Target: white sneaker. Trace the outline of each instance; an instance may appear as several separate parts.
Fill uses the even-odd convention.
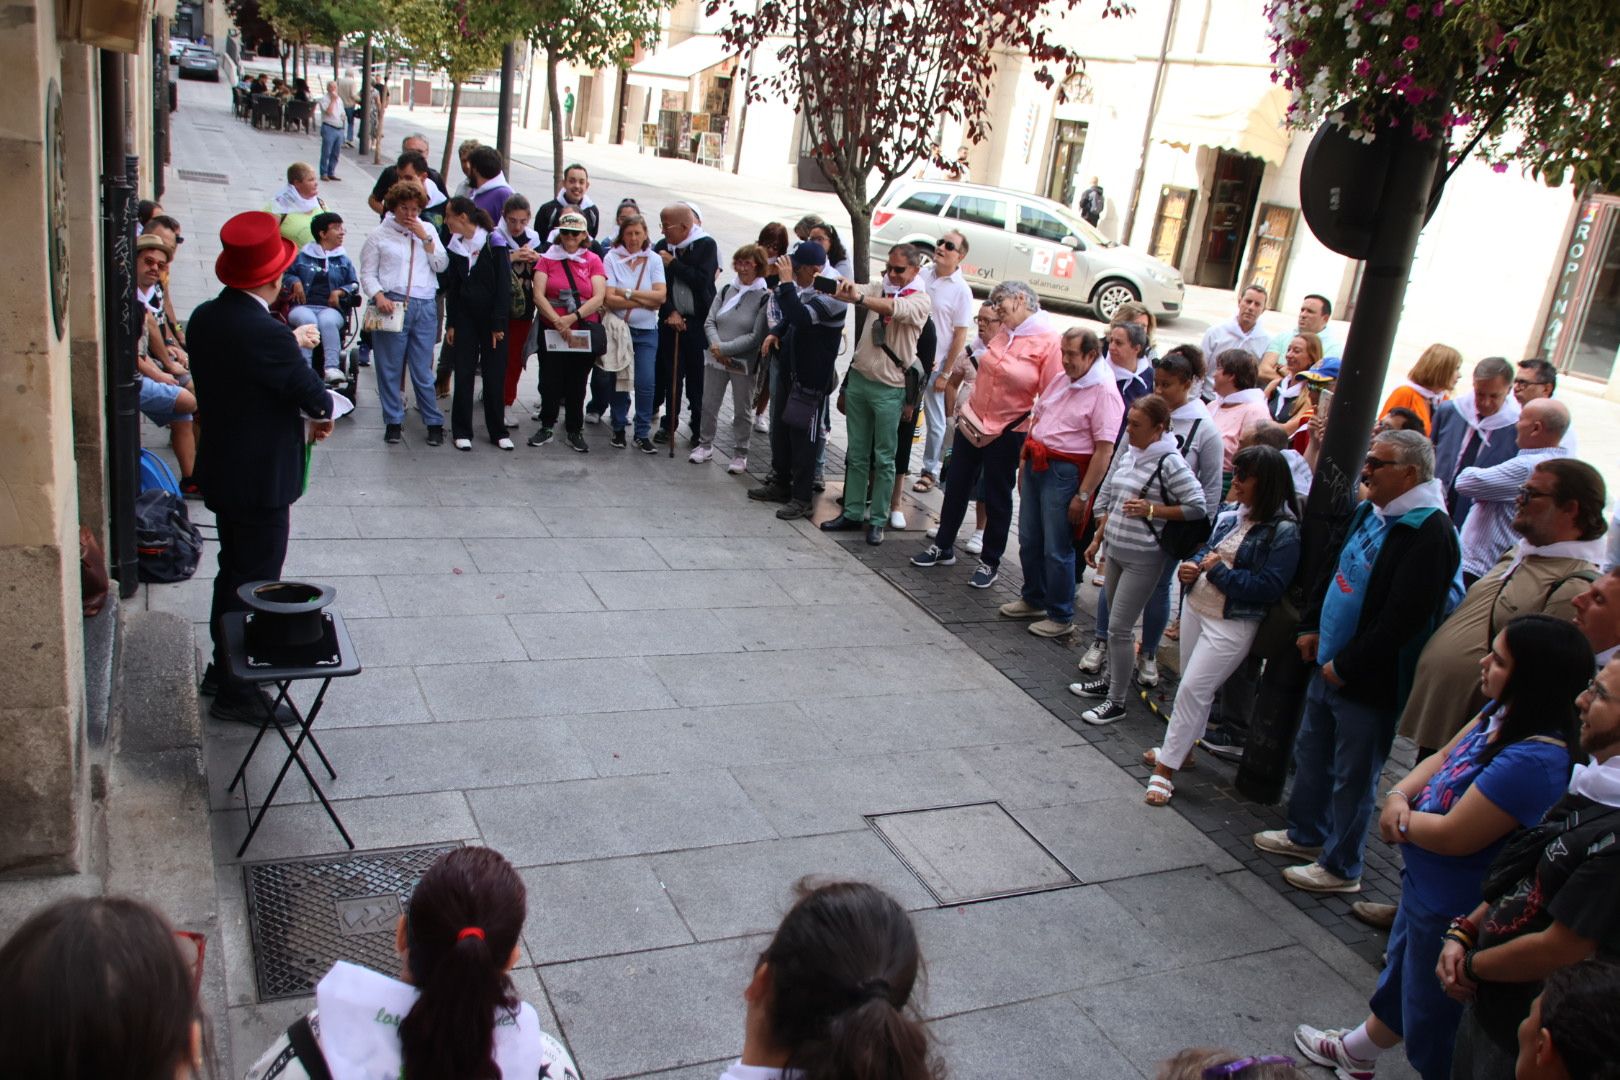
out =
[[[1078,667],[1081,671],[1094,674],[1101,671],[1107,656],[1107,642],[1103,639],[1094,639],[1079,662]]]
[[[468,438],[457,438],[453,440],[454,446],[458,451],[471,451],[472,447],[472,441]]]
[[[729,474],[736,475],[745,473],[747,469],[747,457],[734,457],[731,461],[727,470]]]
[[[339,368],[326,368],[324,372],[324,380],[328,385],[339,386],[346,384],[348,380],[344,371]]]
[[[1344,1039],[1348,1032],[1342,1029],[1317,1029],[1308,1025],[1301,1025],[1295,1030],[1294,1040],[1298,1049],[1313,1063],[1334,1070],[1337,1080],[1371,1080],[1375,1077],[1376,1063],[1371,1061],[1363,1061],[1350,1055],[1344,1044]]]
[[[700,464],[709,462],[714,455],[711,447],[698,446],[691,451],[688,459],[690,463]]]
[[[937,538],[939,527],[937,523],[929,526],[925,531],[925,536],[930,540]]]
[[[901,530],[906,529],[907,523],[904,513],[898,510],[890,512],[889,526],[894,529]]]
[[[503,418],[505,425],[510,428],[519,426],[523,422],[521,408],[510,408],[505,411]]]
[[[767,413],[760,413],[755,416],[753,426],[754,431],[761,433],[769,433],[769,421]]]
[[[530,419],[532,423],[537,423],[541,420],[542,414],[542,408],[537,405],[532,411]]]
[[[963,546],[964,549],[967,553],[976,555],[982,553],[984,534],[982,530],[977,530],[972,533],[970,537]]]
[[[1157,663],[1154,657],[1143,655],[1138,658],[1136,669],[1138,684],[1146,688],[1151,688],[1157,686],[1160,678]]]
[[[588,411],[586,411],[584,418],[587,423],[598,424],[602,423],[602,414]]]
[[[501,450],[508,451],[512,451],[516,448],[512,439],[508,437],[503,437],[496,443]]]
[[[1342,878],[1328,871],[1317,862],[1285,868],[1282,872],[1283,879],[1295,888],[1315,893],[1354,893],[1360,891],[1360,880]]]

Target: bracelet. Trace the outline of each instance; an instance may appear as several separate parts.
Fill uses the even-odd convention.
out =
[[[1397,796],[1401,798],[1410,806],[1412,802],[1411,797],[1398,788],[1392,788],[1384,794],[1387,801],[1388,797]]]
[[[1147,519],[1151,521],[1155,515],[1155,504],[1148,503]]]
[[[1459,930],[1471,937],[1477,937],[1480,928],[1467,916],[1457,916],[1451,920],[1448,926],[1449,930]]]
[[[1472,937],[1461,930],[1456,928],[1450,928],[1442,934],[1442,942],[1450,941],[1458,944],[1467,952],[1474,950],[1477,943]]]
[[[1477,984],[1481,981],[1475,972],[1474,967],[1474,959],[1479,949],[1472,949],[1465,952],[1462,965],[1464,974],[1472,982]]]

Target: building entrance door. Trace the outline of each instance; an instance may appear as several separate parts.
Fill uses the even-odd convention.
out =
[[[1079,192],[1077,175],[1086,139],[1087,124],[1079,121],[1057,120],[1055,126],[1050,166],[1044,194],[1048,198],[1074,208]]]
[[[1211,189],[1210,204],[1202,238],[1199,263],[1194,276],[1196,285],[1225,289],[1234,288],[1243,257],[1265,164],[1260,158],[1221,150],[1217,152]]]
[[[1149,253],[1161,261],[1181,269],[1186,237],[1197,194],[1194,188],[1163,186],[1155,217]]]

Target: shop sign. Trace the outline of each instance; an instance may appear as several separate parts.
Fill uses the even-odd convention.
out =
[[[1584,204],[1581,215],[1572,232],[1571,240],[1560,269],[1540,344],[1539,354],[1550,359],[1557,353],[1562,335],[1579,292],[1580,281],[1602,206],[1598,200],[1590,199]]]

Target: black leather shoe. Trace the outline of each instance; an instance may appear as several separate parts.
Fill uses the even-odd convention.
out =
[[[226,699],[216,697],[207,714],[213,719],[224,722],[240,723],[256,727],[266,726],[267,717],[266,705],[251,697]],[[275,722],[279,727],[297,723],[290,706],[284,702],[276,709]]]
[[[198,691],[201,696],[216,696],[219,687],[214,665],[210,662],[205,668],[201,678]]]
[[[875,546],[879,545],[883,542],[885,530],[884,526],[880,524],[869,524],[866,530],[866,542],[870,545]]]
[[[852,531],[864,528],[864,523],[841,516],[822,523],[819,527],[822,531],[833,532]]]

